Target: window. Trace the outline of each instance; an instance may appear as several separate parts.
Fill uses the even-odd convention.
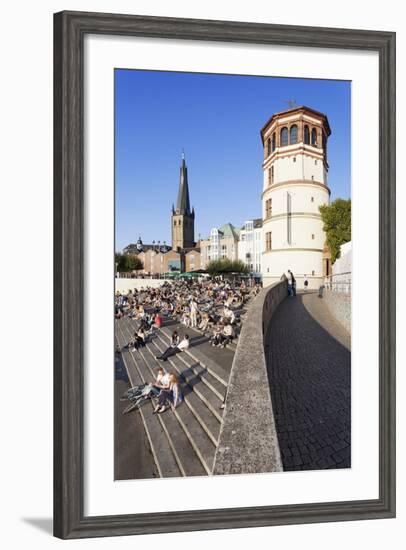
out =
[[[273,165],[269,168],[268,173],[268,185],[270,185],[274,183],[274,167]]]
[[[314,202],[314,197],[311,197],[311,202]]]
[[[314,181],[314,175],[312,175],[311,178],[312,181]]]
[[[271,199],[267,199],[265,203],[265,211],[266,209],[265,216],[266,218],[270,217],[272,213],[272,199],[270,198]]]
[[[313,269],[312,274],[313,277],[315,275],[315,271]]]
[[[296,157],[293,157],[293,162],[296,162]]]
[[[272,248],[272,232],[267,232],[266,235],[266,251],[270,251]]]
[[[272,135],[271,149],[272,153],[275,149],[276,147],[276,135],[274,131]]]
[[[281,136],[281,146],[285,146],[288,145],[288,131],[287,127],[283,127],[281,131],[280,138]]]
[[[305,124],[304,131],[304,143],[306,144],[310,144],[310,136],[309,127],[306,125]]]
[[[271,142],[270,137],[267,141],[267,155],[268,157],[271,153]]]
[[[290,144],[294,144],[297,143],[298,135],[298,129],[297,125],[293,125],[290,129]]]
[[[316,129],[314,128],[312,129],[311,138],[311,143],[313,146],[317,146],[317,136]]]
[[[316,239],[315,238],[315,236],[313,233],[312,235],[312,240]]]
[[[175,219],[174,224],[175,227],[177,224]]]

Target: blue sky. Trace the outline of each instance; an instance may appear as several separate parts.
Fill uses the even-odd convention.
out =
[[[136,241],[140,234],[144,243],[160,240],[171,243],[170,218],[172,203],[176,202],[182,149],[184,149],[188,170],[191,205],[196,208],[195,239],[207,236],[211,228],[229,222],[239,226],[246,220],[261,216],[262,169],[263,151],[259,131],[273,113],[288,108],[287,100],[295,100],[298,105],[305,105],[327,114],[332,132],[328,142],[329,182],[333,199],[337,197],[350,198],[350,82],[340,81],[149,71],[117,69],[115,73],[115,179],[116,201],[116,251]]]

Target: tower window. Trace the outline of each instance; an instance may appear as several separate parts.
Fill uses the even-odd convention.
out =
[[[316,275],[315,274],[315,272],[313,269],[312,271],[312,276]]]
[[[268,157],[271,153],[271,141],[270,137],[267,141],[267,155]]]
[[[312,240],[316,239],[315,238],[315,236],[313,233],[312,235]]]
[[[310,144],[310,134],[309,127],[306,125],[305,124],[304,131],[304,143],[306,144]]]
[[[317,158],[314,163],[316,166],[317,164]]]
[[[311,202],[314,202],[314,197],[311,197]]]
[[[268,185],[271,185],[274,181],[274,169],[273,164],[268,170]]]
[[[312,175],[311,178],[312,181],[314,181],[314,175]]]
[[[272,248],[272,232],[267,232],[266,235],[266,251],[270,251]]]
[[[271,199],[267,199],[265,203],[265,217],[267,218],[271,216],[272,212],[272,199],[270,198]]]
[[[283,127],[281,131],[280,138],[281,136],[281,146],[287,146],[288,144],[288,129],[287,127]]]
[[[296,162],[296,157],[293,157],[293,162]]]
[[[272,153],[275,149],[276,147],[276,135],[274,131],[272,135],[271,149]]]
[[[175,219],[174,222],[174,226],[178,225],[177,224]]]
[[[312,129],[311,138],[311,145],[316,146],[317,146],[317,136],[316,129],[314,128]]]
[[[298,133],[298,129],[297,125],[293,125],[290,129],[290,144],[294,144],[297,143]]]

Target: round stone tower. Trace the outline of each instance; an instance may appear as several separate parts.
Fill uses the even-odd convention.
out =
[[[264,286],[280,280],[282,275],[290,268],[296,279],[298,288],[303,288],[304,279],[308,279],[309,289],[318,288],[324,279],[323,252],[326,239],[318,206],[329,203],[330,190],[327,185],[328,164],[327,159],[327,140],[331,132],[326,115],[302,105],[273,115],[261,130],[261,136],[264,149],[264,160],[263,165],[264,177],[262,198],[263,216],[263,239],[262,272]]]

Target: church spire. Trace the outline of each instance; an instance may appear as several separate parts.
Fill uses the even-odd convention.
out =
[[[182,149],[182,161],[180,169],[180,180],[177,200],[176,207],[176,213],[184,215],[191,215],[188,182],[187,169],[185,159],[184,151]]]

